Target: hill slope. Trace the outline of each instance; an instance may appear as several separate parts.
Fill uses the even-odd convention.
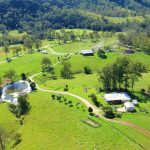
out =
[[[91,18],[93,17],[82,15],[81,11],[91,12],[96,14],[100,14],[104,16],[111,16],[124,17],[145,14],[150,12],[150,2],[147,0],[91,0],[75,0],[77,1],[71,0],[34,0],[0,0],[0,30],[4,30],[5,28],[10,29],[21,29],[28,30],[32,28],[30,27],[36,26],[35,30],[39,31],[38,27],[42,30],[48,28],[60,28],[64,27],[71,28],[84,28],[97,29],[98,26],[98,29],[106,23],[105,21],[101,22],[98,18]],[[110,27],[106,27],[106,30],[109,30]]]

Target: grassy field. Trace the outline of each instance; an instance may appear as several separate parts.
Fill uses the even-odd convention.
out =
[[[95,46],[96,43],[95,43],[90,40],[86,41],[80,42],[77,42],[64,44],[60,44],[62,45],[58,44],[51,47],[56,51],[57,52],[63,53],[61,52],[65,53],[80,52],[82,50],[89,49]]]
[[[82,122],[83,119],[87,119],[89,116],[86,108],[81,102],[77,108],[78,100],[71,97],[65,96],[67,101],[63,100],[62,101],[52,100],[51,94],[38,91],[29,95],[30,98],[31,110],[29,114],[25,118],[23,126],[19,125],[19,120],[12,114],[8,110],[6,103],[0,105],[0,124],[5,127],[9,131],[15,131],[21,133],[22,142],[14,148],[17,150],[37,150],[46,149],[50,150],[54,149],[61,150],[91,150],[95,149],[108,150],[108,149],[115,150],[127,150],[148,149],[150,145],[149,139],[142,134],[133,129],[122,125],[109,123],[103,120],[91,117],[102,125],[98,128],[93,128]],[[45,76],[42,74],[36,77],[35,80],[38,85],[46,89],[63,91],[66,84],[69,86],[69,92],[74,93],[89,100],[92,103],[89,95],[93,93],[97,95],[98,99],[103,105],[107,105],[102,97],[104,93],[99,93],[97,89],[99,88],[98,77],[97,72],[103,68],[104,66],[113,62],[119,57],[123,56],[122,49],[118,51],[118,47],[116,44],[117,40],[115,36],[114,38],[102,39],[96,43],[89,41],[67,43],[62,45],[58,45],[57,41],[43,41],[43,46],[48,44],[57,52],[66,52],[64,53],[80,51],[82,49],[88,49],[100,45],[103,41],[104,46],[108,46],[112,45],[113,48],[116,48],[116,52],[107,53],[107,59],[101,59],[95,54],[94,56],[86,57],[79,54],[72,56],[70,60],[74,74],[73,79],[67,80],[60,78],[60,71],[63,65],[59,64],[55,67],[56,80],[50,80],[49,75]],[[50,58],[53,64],[58,61],[57,55],[45,55],[39,52],[31,54],[28,54],[11,61],[10,63],[5,63],[0,65],[0,77],[9,69],[14,69],[17,73],[16,81],[20,79],[20,74],[24,72],[29,75],[32,75],[41,71],[41,61],[42,57],[47,56]],[[149,123],[150,123],[149,119],[150,115],[142,112],[141,113],[137,107],[137,112],[132,114],[130,113],[124,113],[121,119],[138,125],[150,131]],[[150,56],[143,53],[137,53],[128,56],[134,61],[139,61],[143,63],[150,69]],[[139,92],[142,88],[146,89],[150,82],[150,72],[143,74],[143,78],[138,81],[135,86],[135,92]],[[83,74],[83,69],[86,65],[92,68],[93,74],[87,75]],[[139,103],[140,107],[146,108],[150,113],[150,103]],[[5,55],[0,49],[0,61],[4,59]],[[73,30],[78,33],[82,34],[83,30]],[[70,107],[69,101],[73,101],[72,102]],[[17,34],[16,31],[11,34]],[[84,91],[86,87],[87,92]]]
[[[129,150],[137,149],[141,149],[137,142],[141,142],[136,136],[141,136],[143,140],[143,146],[148,147],[150,143],[148,143],[148,139],[142,135],[138,134],[137,132],[133,131],[132,138],[135,138],[136,143],[126,137],[126,133],[122,134],[122,130],[118,134],[117,125],[114,124],[113,127],[106,123],[100,120],[96,120],[101,123],[101,127],[96,129],[89,126],[81,121],[82,120],[87,118],[88,116],[87,112],[82,110],[83,108],[76,109],[75,102],[76,104],[76,100],[71,98],[67,97],[67,99],[72,99],[74,107],[70,107],[64,104],[64,102],[60,103],[52,100],[50,94],[38,92],[30,94],[30,101],[32,108],[29,115],[26,117],[24,126],[21,128],[20,132],[22,136],[22,142],[14,150],[22,150],[26,149],[26,150],[30,149],[35,150],[47,149],[49,150],[53,149],[62,150],[84,150],[82,149],[92,150],[96,147],[103,150],[110,149],[126,149],[127,146]],[[132,131],[132,129],[129,130]]]
[[[47,56],[39,52],[38,53],[34,53],[25,55],[26,56],[19,57],[16,59],[15,59],[8,63],[1,64],[0,69],[1,67],[0,72],[1,76],[3,76],[3,75],[6,71],[10,69],[14,69],[16,71],[17,75],[21,76],[19,75],[24,72],[25,73],[29,75],[37,73],[41,71],[41,61],[44,56]],[[49,55],[48,57],[51,59],[52,63],[53,63],[57,62],[57,57]]]

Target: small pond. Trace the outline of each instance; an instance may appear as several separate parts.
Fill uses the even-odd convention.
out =
[[[16,104],[17,104],[17,99],[19,95],[24,93],[27,94],[31,92],[31,88],[29,83],[26,81],[21,81],[23,80],[16,82],[12,84],[6,85],[2,90],[2,94],[1,98],[3,102],[4,101],[10,102]]]

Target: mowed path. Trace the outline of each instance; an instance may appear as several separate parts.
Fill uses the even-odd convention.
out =
[[[50,90],[44,89],[40,87],[37,85],[36,85],[38,90],[45,92],[54,93],[59,94],[66,95],[76,98],[85,104],[87,108],[91,107],[93,109],[93,113],[97,116],[98,116],[107,121],[114,123],[118,123],[124,125],[125,125],[132,128],[137,130],[138,131],[142,133],[148,137],[150,138],[150,131],[147,130],[143,128],[138,126],[138,125],[133,124],[129,122],[124,121],[120,121],[116,120],[108,119],[101,115],[102,110],[98,108],[94,105],[92,104],[87,100],[83,98],[82,97],[72,93],[59,91]],[[33,78],[41,74],[42,74],[42,72],[38,72],[40,73],[35,74],[29,78],[32,82],[34,82]],[[54,64],[53,67],[54,67],[61,62],[58,62]],[[0,62],[0,64],[2,64],[8,61],[2,61],[4,62]],[[50,46],[48,45],[41,48],[46,48]],[[11,59],[15,59],[19,57],[14,57]],[[55,53],[56,54],[60,54],[56,52],[56,53],[55,52],[55,51],[52,52]],[[25,55],[24,53],[22,56]],[[73,55],[73,53],[70,54]]]

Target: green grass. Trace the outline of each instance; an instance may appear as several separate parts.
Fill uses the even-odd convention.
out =
[[[150,125],[149,127],[150,121],[149,117],[150,119],[150,114],[141,113],[137,112],[139,113],[127,113],[123,115],[122,120],[124,120],[135,124],[150,131]],[[145,104],[149,107],[150,110],[150,103]],[[142,105],[141,103],[140,106]]]
[[[74,52],[78,52],[85,49],[91,49],[95,44],[95,43],[89,40],[81,42],[77,42],[69,43],[60,45],[58,44],[51,47],[57,52],[61,52],[59,53],[63,52],[65,53]]]
[[[25,118],[24,126],[20,127],[19,122],[15,117],[15,116],[8,111],[7,104],[0,104],[0,122],[7,130],[20,132],[22,136],[22,142],[14,149],[19,150],[39,150],[43,149],[72,150],[84,150],[82,149],[93,150],[97,146],[98,148],[103,150],[110,149],[141,149],[139,143],[147,150],[150,146],[149,139],[142,134],[131,128],[121,125],[109,123],[102,120],[95,119],[103,125],[96,129],[85,124],[80,120],[87,119],[88,115],[87,109],[81,102],[79,109],[77,109],[76,104],[78,100],[74,98],[66,96],[67,100],[72,100],[73,107],[69,107],[64,101],[60,102],[51,99],[51,93],[38,92],[30,94],[31,111]],[[85,98],[91,102],[89,96],[92,92],[97,95],[98,99],[102,104],[106,105],[106,103],[102,97],[104,93],[98,93],[97,88],[99,87],[97,71],[102,69],[105,65],[110,64],[115,61],[118,57],[122,56],[121,50],[113,53],[107,53],[107,59],[102,59],[97,56],[85,57],[78,54],[71,57],[70,61],[72,65],[72,72],[81,72],[75,74],[73,79],[69,80],[61,79],[60,76],[61,64],[57,65],[55,69],[57,80],[51,80],[41,75],[37,76],[35,80],[42,88],[63,91],[66,84],[69,86],[69,92],[74,93]],[[16,59],[9,63],[5,63],[0,66],[0,74],[2,77],[6,70],[12,69],[16,70],[19,80],[21,72],[27,73],[30,75],[37,73],[41,71],[41,60],[43,56],[48,56],[52,60],[53,64],[57,61],[57,56],[47,55],[40,53],[33,53]],[[62,45],[58,45],[57,41],[44,41],[43,45],[51,44],[54,50],[58,52],[74,52],[79,51],[82,49],[88,49],[103,42],[105,46],[112,45],[112,47],[119,48],[116,44],[116,37],[103,39],[100,42],[96,43],[89,41],[69,43]],[[137,113],[132,114],[128,113],[123,114],[122,120],[128,121],[138,125],[150,131],[149,124],[149,114],[140,113],[138,109]],[[136,93],[143,88],[146,88],[150,82],[150,73],[145,73],[141,79],[136,83],[135,88]],[[150,56],[146,55],[143,53],[137,53],[128,56],[133,60],[137,60],[140,61],[150,68]],[[87,75],[83,74],[83,69],[86,65],[93,69],[93,74]],[[150,103],[140,103],[140,107],[145,107],[150,113]],[[1,49],[0,54],[0,60],[4,59],[5,55]],[[82,34],[83,30],[73,30],[78,33]],[[88,92],[84,92],[84,88],[88,88]]]
[[[45,55],[39,52],[40,53],[35,53],[24,55],[26,56],[19,57],[16,59],[15,59],[8,63],[1,64],[0,69],[1,67],[0,72],[0,74],[3,75],[6,71],[10,69],[14,69],[18,75],[19,75],[24,72],[25,73],[29,75],[37,73],[41,71],[41,61],[43,57],[47,56],[47,55]],[[54,56],[48,55],[48,56],[51,60],[53,64],[54,63],[57,62],[57,58]]]
[[[95,129],[82,122],[81,120],[86,119],[88,116],[87,112],[83,112],[81,108],[77,110],[75,106],[71,108],[64,104],[63,102],[61,103],[51,100],[51,95],[47,93],[38,92],[30,94],[30,101],[32,108],[29,114],[25,120],[25,125],[21,128],[20,132],[22,136],[22,142],[14,150],[31,150],[29,149],[36,150],[47,149],[52,150],[50,149],[65,150],[80,150],[84,149],[93,150],[96,146],[103,150],[110,149],[126,149],[127,146],[129,150],[136,149],[141,149],[137,144],[130,140],[125,136],[120,134],[117,130],[109,126],[107,123],[100,121],[102,125],[101,127]],[[146,138],[135,131],[135,135],[140,135],[143,139]],[[67,99],[71,99],[74,103],[77,100],[67,97]],[[143,145],[148,147],[148,142],[147,145]],[[132,135],[134,138],[136,136]],[[145,140],[144,144],[147,142]]]

